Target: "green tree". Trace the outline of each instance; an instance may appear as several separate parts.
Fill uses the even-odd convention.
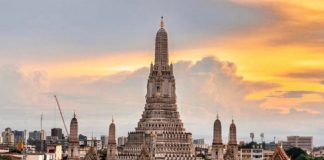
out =
[[[303,150],[299,148],[295,147],[294,147],[292,148],[291,148],[287,150],[286,149],[286,154],[290,157],[291,157],[292,160],[309,160],[306,158],[309,158],[306,152]]]
[[[1,155],[0,156],[0,160],[11,160],[11,158],[9,156]]]

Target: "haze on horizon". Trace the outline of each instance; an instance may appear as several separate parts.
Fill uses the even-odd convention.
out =
[[[5,0],[0,2],[0,131],[8,126],[18,130],[34,130],[40,127],[40,114],[44,112],[44,126],[47,132],[54,127],[63,127],[53,97],[53,93],[59,97],[66,120],[69,121],[76,109],[81,134],[90,136],[92,131],[95,135],[106,135],[113,114],[117,126],[117,136],[124,136],[136,126],[144,107],[147,77],[149,72],[148,68],[154,56],[154,38],[159,26],[160,16],[164,16],[169,39],[169,47],[170,59],[174,64],[177,89],[177,100],[181,118],[187,130],[193,133],[193,138],[205,138],[210,141],[212,136],[212,125],[219,112],[223,128],[224,142],[227,141],[228,128],[233,116],[237,126],[238,140],[249,141],[249,133],[253,131],[257,135],[264,131],[267,141],[272,141],[275,136],[280,140],[285,140],[287,135],[297,135],[314,136],[315,145],[324,145],[324,80],[324,4],[319,0],[306,1],[298,0],[287,1],[281,0],[208,0],[202,1],[190,0],[166,1],[158,3],[148,0],[103,1],[69,0],[46,1],[40,0],[19,1]]]

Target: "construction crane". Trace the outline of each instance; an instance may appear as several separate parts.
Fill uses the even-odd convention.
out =
[[[57,97],[56,96],[55,94],[54,96],[55,100],[57,104],[58,108],[60,112],[61,117],[64,125],[67,136],[69,136],[65,121],[64,119],[60,105],[60,104]]]

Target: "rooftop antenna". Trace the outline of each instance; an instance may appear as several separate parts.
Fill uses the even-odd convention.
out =
[[[43,130],[43,111],[41,114],[41,130]]]

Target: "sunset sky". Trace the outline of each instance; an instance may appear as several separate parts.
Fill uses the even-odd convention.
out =
[[[53,1],[35,0],[22,1],[2,0],[0,6],[0,131],[7,127],[18,130],[40,130],[40,113],[44,113],[44,128],[48,131],[54,127],[63,127],[53,96],[58,95],[67,123],[72,117],[74,109],[77,114],[81,133],[90,136],[92,132],[98,136],[106,134],[113,114],[117,128],[117,136],[126,136],[128,131],[133,131],[144,109],[147,77],[149,72],[148,68],[154,57],[154,39],[159,26],[160,17],[164,16],[166,28],[169,38],[169,47],[170,59],[175,65],[175,74],[177,89],[177,101],[181,117],[187,130],[193,133],[193,138],[205,138],[210,142],[212,135],[212,129],[216,114],[220,113],[223,129],[223,140],[227,142],[229,124],[233,116],[238,129],[238,140],[249,141],[249,133],[253,132],[257,135],[264,132],[267,141],[272,141],[275,136],[279,140],[286,140],[287,135],[297,135],[314,136],[315,145],[324,145],[324,3],[320,0],[206,0],[202,1],[192,0],[167,0],[163,1],[141,0],[92,0],[57,0]]]

